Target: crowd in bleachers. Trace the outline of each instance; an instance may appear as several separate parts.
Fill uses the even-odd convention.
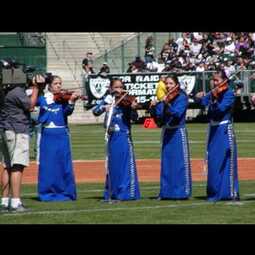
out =
[[[224,69],[227,75],[229,76],[237,70],[255,69],[255,33],[247,32],[201,32],[184,32],[181,37],[176,40],[170,38],[163,46],[159,56],[156,57],[153,37],[148,37],[145,43],[145,50],[144,61],[141,57],[137,56],[135,60],[129,64],[127,72],[148,72],[191,71],[201,72],[206,71],[220,69]]]
[[[83,59],[82,64],[83,74],[85,77],[90,74],[94,74],[96,73],[93,66],[94,58],[93,53],[90,51],[86,53],[86,57]],[[110,73],[110,68],[107,63],[108,62],[104,62],[101,67],[98,73],[100,75],[108,75],[106,74]]]
[[[170,38],[163,46],[158,56],[155,51],[154,40],[152,36],[148,37],[145,42],[145,50],[144,59],[140,56],[136,56],[134,61],[130,62],[126,72],[130,73],[143,72],[171,72],[192,71],[199,72],[223,69],[228,76],[229,76],[237,70],[255,69],[255,33],[249,32],[183,32],[181,36],[175,40]],[[84,73],[85,74],[95,73],[93,66],[93,52],[88,52],[82,64]],[[110,73],[110,67],[104,62],[98,73],[99,74],[105,74]]]

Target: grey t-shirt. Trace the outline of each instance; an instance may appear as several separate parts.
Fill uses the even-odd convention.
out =
[[[12,130],[16,133],[24,133],[29,134],[30,114],[31,101],[29,97],[27,96],[25,92],[25,88],[20,87],[16,87],[7,92],[7,93],[4,98],[4,102],[1,106],[0,113],[0,128],[4,128],[6,130]]]

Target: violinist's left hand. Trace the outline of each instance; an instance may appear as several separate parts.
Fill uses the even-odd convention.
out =
[[[163,102],[167,104],[168,102],[169,104],[168,98],[167,100],[167,96],[164,96],[162,100]]]
[[[74,92],[71,96],[70,101],[72,102],[70,103],[75,103],[76,101],[80,96],[81,95],[77,92]]]
[[[194,96],[198,99],[200,99],[205,96],[205,94],[202,90],[201,92],[199,92]]]

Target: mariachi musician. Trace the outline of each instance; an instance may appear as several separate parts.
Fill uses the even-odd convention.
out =
[[[126,91],[123,90],[123,82],[119,79],[112,79],[110,85],[110,93],[106,96],[97,104],[93,110],[94,115],[98,116],[105,112],[106,112],[105,118],[106,138],[106,178],[104,196],[104,201],[112,201],[135,200],[140,199],[140,195],[138,179],[137,175],[136,164],[131,135],[131,120],[136,120],[138,116],[136,111],[137,105],[135,97],[128,95]]]
[[[207,195],[208,201],[231,200],[239,200],[239,191],[237,165],[237,149],[233,126],[233,122],[232,111],[235,100],[234,92],[229,88],[228,83],[229,80],[224,71],[220,70],[213,74],[213,84],[214,88],[208,93],[206,95],[202,92],[197,93],[195,97],[196,102],[205,107],[208,107],[208,114],[209,124],[207,138],[207,147],[206,160],[208,167],[207,190]]]
[[[76,100],[81,96],[77,92],[68,93],[63,93],[62,86],[62,79],[58,76],[53,75],[49,78],[48,91],[43,95],[38,98],[38,102],[37,104],[40,108],[38,120],[41,124],[42,128],[41,133],[40,147],[39,166],[38,185],[39,201],[59,201],[76,200],[76,188],[72,162],[69,132],[67,118],[69,116],[73,113]]]
[[[158,125],[162,127],[161,156],[161,167],[159,200],[170,199],[176,200],[187,199],[191,196],[192,190],[192,182],[191,175],[190,158],[188,140],[187,132],[185,124],[186,113],[188,106],[188,97],[184,91],[180,87],[178,79],[176,75],[172,75],[165,78],[165,84],[167,92],[166,94],[160,102],[154,101],[151,104],[150,112],[155,119]]]

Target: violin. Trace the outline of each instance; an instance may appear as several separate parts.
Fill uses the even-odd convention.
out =
[[[60,92],[56,93],[54,93],[54,101],[58,103],[65,104],[63,103],[68,103],[68,101],[69,101],[71,97],[74,92],[75,91],[71,91],[62,89]],[[83,95],[82,95],[77,98],[83,100],[88,100],[88,97]]]
[[[230,81],[234,78],[236,77],[238,80],[238,78],[239,77],[235,76],[243,70],[240,69],[238,70],[234,73],[227,79],[222,82],[216,87],[211,90],[212,93],[215,98],[217,99],[221,93],[228,89],[228,81]]]
[[[118,106],[126,107],[130,107],[135,100],[136,100],[136,97],[134,96],[128,95],[128,92],[126,91],[122,91],[121,93],[116,95],[117,100],[118,99],[115,105],[115,106],[119,105]]]
[[[211,92],[214,97],[214,98],[218,98],[220,94],[228,89],[228,85],[227,81],[229,80],[225,80],[216,87],[211,90]]]
[[[167,92],[165,101],[167,102],[165,103],[170,103],[172,101],[179,95],[180,91],[180,85],[177,84],[177,85],[172,88]]]

